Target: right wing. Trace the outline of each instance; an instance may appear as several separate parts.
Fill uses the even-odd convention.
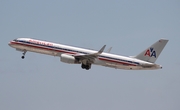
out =
[[[96,58],[103,52],[106,46],[105,44],[97,53],[90,54],[82,55],[74,55],[75,58],[82,62],[83,61],[90,62],[88,63],[93,63]]]

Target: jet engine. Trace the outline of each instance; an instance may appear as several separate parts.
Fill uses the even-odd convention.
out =
[[[65,63],[74,64],[80,64],[80,62],[73,56],[66,54],[61,54],[61,59],[60,60]]]

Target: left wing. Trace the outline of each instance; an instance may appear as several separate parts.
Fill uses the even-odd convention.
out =
[[[82,55],[74,55],[75,58],[82,62],[82,61],[86,61],[90,63],[93,63],[96,58],[103,52],[106,46],[105,44],[97,53],[90,54]]]

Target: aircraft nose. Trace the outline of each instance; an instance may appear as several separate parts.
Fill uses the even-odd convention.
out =
[[[12,46],[11,40],[8,44],[10,46]]]

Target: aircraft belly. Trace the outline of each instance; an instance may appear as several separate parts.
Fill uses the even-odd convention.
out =
[[[133,66],[126,65],[117,63],[104,61],[96,59],[94,63],[94,64],[99,65],[106,66],[104,67],[109,67],[117,69],[131,70],[151,70],[156,68],[145,68],[139,65]]]
[[[28,51],[33,52],[44,54],[55,56],[59,56],[60,54],[60,53],[50,50],[45,49],[41,49],[33,47],[27,46],[26,46],[17,45],[13,47],[16,48],[16,49],[24,51],[24,50]]]
[[[124,69],[128,70],[135,69],[139,69],[135,66],[129,66],[117,63],[105,61],[99,60],[95,60],[94,64],[101,65],[107,67],[109,67],[117,69]]]

